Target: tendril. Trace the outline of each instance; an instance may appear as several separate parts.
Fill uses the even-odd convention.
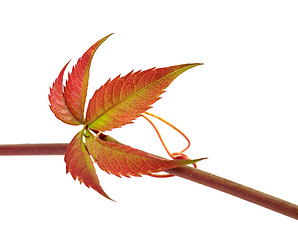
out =
[[[173,159],[189,159],[188,156],[183,152],[186,151],[190,146],[190,141],[186,135],[180,130],[176,127],[162,118],[158,116],[151,113],[146,112],[145,111],[143,115],[142,113],[142,117],[146,119],[152,126],[157,134],[159,138],[159,139],[168,155]],[[144,114],[151,116],[163,122],[175,130],[179,133],[185,138],[187,142],[187,146],[181,151],[180,152],[170,153],[170,152],[165,143],[160,133],[154,123],[147,117]],[[157,174],[151,173],[150,176],[161,178],[171,177],[175,175],[167,174]],[[196,169],[197,167],[196,163],[193,163],[193,165]]]

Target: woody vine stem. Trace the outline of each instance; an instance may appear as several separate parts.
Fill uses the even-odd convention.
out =
[[[296,205],[278,198],[272,196],[240,184],[215,175],[209,173],[201,170],[186,166],[171,169],[164,171],[170,174],[175,175],[206,186],[210,187],[256,204],[271,210],[295,219],[298,220],[298,205]],[[64,155],[66,148],[68,144],[60,143],[52,144],[27,144],[5,145],[0,145],[0,156],[6,155]],[[109,136],[103,135],[100,137],[104,140]]]

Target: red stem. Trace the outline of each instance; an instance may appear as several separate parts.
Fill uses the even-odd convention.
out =
[[[56,143],[52,144],[25,144],[5,145],[0,145],[0,156],[3,155],[11,155],[9,156],[16,155],[64,155],[65,153],[66,148],[68,144],[62,143]]]
[[[193,181],[218,190],[232,195],[264,207],[298,220],[298,206],[291,203],[256,190],[231,181],[209,173],[201,170],[186,166],[167,170],[165,172]],[[63,144],[30,144],[8,145],[0,145],[0,156],[3,155],[64,155],[67,145],[62,143]]]
[[[218,190],[248,201],[259,205],[298,220],[298,205],[296,205],[291,203],[275,197],[256,190],[234,182],[195,168],[186,166],[182,167],[166,170],[166,172],[204,185]]]

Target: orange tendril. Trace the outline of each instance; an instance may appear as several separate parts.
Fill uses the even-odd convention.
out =
[[[184,155],[184,157],[188,157],[182,153],[187,150],[190,146],[190,141],[186,135],[180,130],[176,127],[162,118],[158,116],[151,113],[146,112],[143,114],[146,114],[155,118],[163,122],[174,129],[175,130],[183,136],[186,140],[188,144],[186,148],[185,148],[181,151],[180,152],[171,154],[165,144],[165,143],[162,138],[160,133],[159,132],[157,128],[151,120],[142,114],[143,117],[152,125],[156,132],[163,146],[170,157],[174,159],[175,158],[179,155]]]
[[[165,150],[169,156],[173,159],[189,159],[186,154],[182,153],[185,151],[190,147],[190,141],[186,135],[180,130],[176,127],[162,118],[158,116],[151,113],[145,112],[141,115],[152,125],[152,126],[157,134]],[[151,120],[147,117],[144,114],[146,114],[155,118],[163,122],[174,129],[175,130],[179,133],[186,139],[187,143],[188,143],[186,149],[185,147],[182,151],[175,153],[170,153],[160,133],[157,128]],[[162,178],[169,177],[171,177],[175,175],[167,174],[163,174],[163,175],[151,173],[150,176]],[[196,163],[193,163],[193,165],[196,169],[197,167]]]

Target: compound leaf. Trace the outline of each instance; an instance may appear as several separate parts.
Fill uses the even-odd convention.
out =
[[[194,163],[202,159],[191,160],[187,159],[178,159],[170,160],[154,155],[145,152],[120,143],[108,136],[102,134],[103,131],[110,130],[124,125],[130,123],[150,108],[153,103],[160,99],[160,96],[176,77],[191,68],[202,64],[200,63],[185,64],[162,68],[154,68],[143,71],[131,72],[123,77],[119,76],[112,80],[108,80],[102,87],[96,90],[89,102],[85,120],[84,113],[91,62],[95,53],[98,48],[111,34],[98,41],[89,48],[78,61],[69,74],[65,86],[63,86],[63,76],[68,63],[64,67],[50,89],[49,100],[50,104],[50,108],[57,118],[66,123],[72,125],[77,125],[84,124],[83,130],[76,134],[68,146],[65,153],[66,173],[70,172],[73,178],[83,182],[87,187],[92,188],[105,197],[112,200],[104,191],[101,186],[95,170],[91,156],[102,170],[120,177],[124,176],[128,177],[133,176],[150,175],[154,173],[181,166]],[[83,140],[85,135],[86,141],[86,146]],[[94,136],[91,131],[99,134]]]

